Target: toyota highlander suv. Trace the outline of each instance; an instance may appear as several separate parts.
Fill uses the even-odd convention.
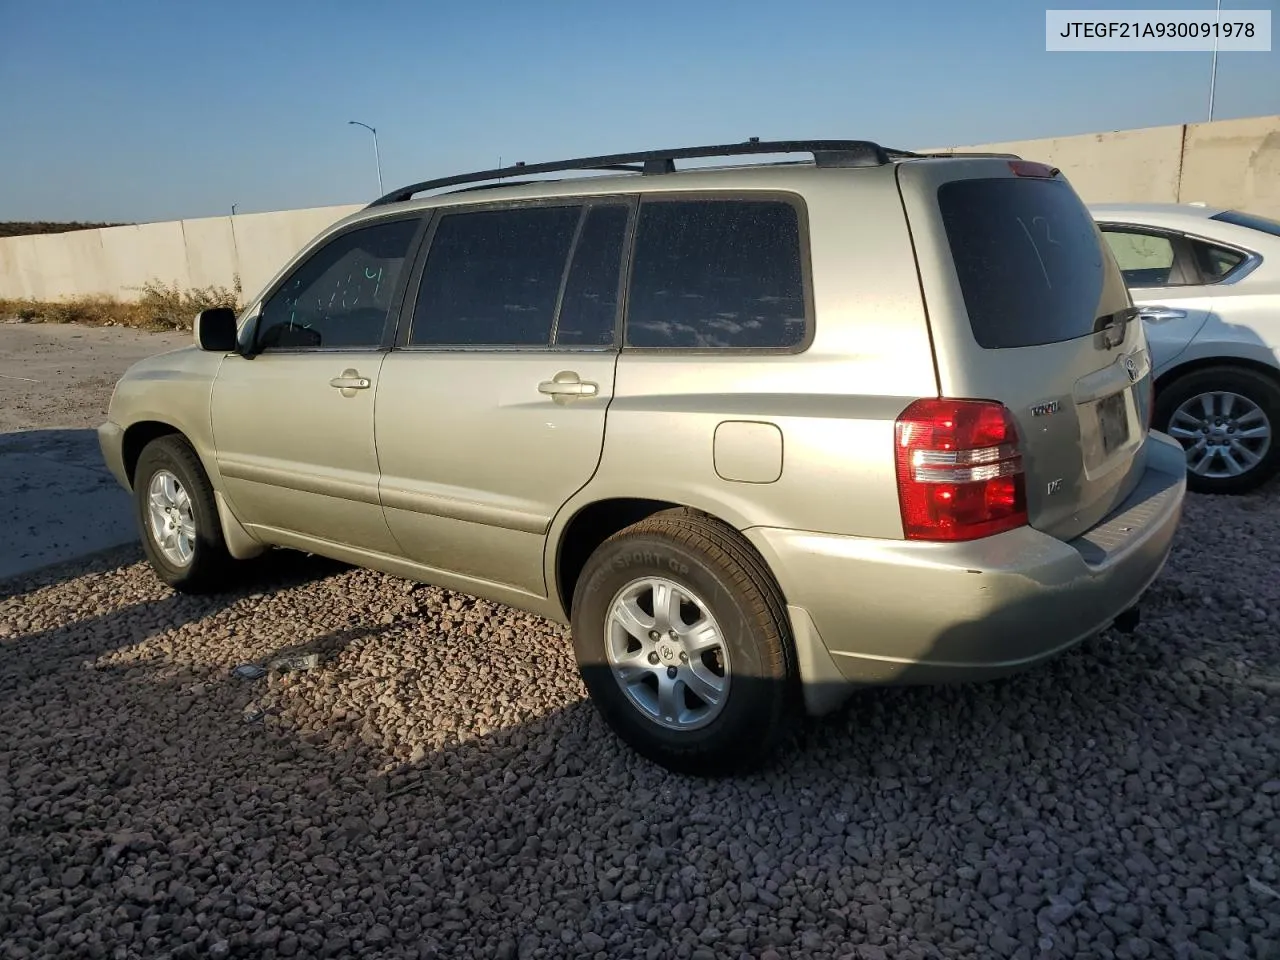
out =
[[[604,720],[640,753],[674,770],[718,775],[765,763],[795,714],[831,711],[858,685],[966,681],[1008,674],[1044,661],[1111,625],[1133,628],[1139,599],[1165,564],[1180,516],[1187,476],[1181,445],[1152,431],[1152,361],[1124,280],[1085,206],[1057,170],[1007,155],[925,156],[860,141],[750,142],[515,166],[420,183],[395,191],[322,232],[240,314],[212,309],[196,317],[194,346],[139,362],[119,381],[99,437],[107,465],[134,496],[144,549],[159,576],[177,590],[218,590],[237,560],[276,546],[302,550],[502,602],[570,624],[581,677]],[[751,156],[750,164],[675,168],[677,159]]]

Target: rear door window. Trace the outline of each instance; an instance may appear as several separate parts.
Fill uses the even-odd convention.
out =
[[[1093,334],[1100,319],[1130,309],[1131,299],[1113,256],[1104,248],[1091,215],[1065,180],[1009,178],[954,180],[939,187],[938,200],[944,227],[975,340],[985,349],[1012,348],[1061,342]]]
[[[581,205],[568,205],[443,213],[434,234],[423,273],[408,342],[412,346],[468,346],[547,347],[551,342],[553,320],[564,273],[582,211]]]
[[[562,294],[560,311],[556,320],[554,341],[557,346],[613,346],[615,341],[619,286],[623,250],[630,207],[620,204],[603,204],[588,208],[574,248],[573,257]]]

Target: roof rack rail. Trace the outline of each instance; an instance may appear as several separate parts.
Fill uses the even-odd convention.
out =
[[[646,175],[675,172],[675,160],[682,159],[792,153],[811,153],[818,167],[867,167],[884,165],[895,159],[915,156],[905,151],[887,149],[871,141],[855,140],[809,140],[763,141],[754,137],[742,143],[692,147],[609,155],[532,164],[521,162],[511,166],[429,180],[403,187],[382,196],[368,206],[375,207],[408,200],[418,193],[450,186],[499,180],[514,176],[577,170],[607,170],[633,172]]]

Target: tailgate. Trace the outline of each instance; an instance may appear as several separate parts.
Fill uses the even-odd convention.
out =
[[[1030,525],[1067,541],[1096,524],[1130,493],[1142,474],[1152,372],[1141,322],[1137,322],[1125,283],[1089,212],[1062,176],[1035,165],[991,158],[900,163],[899,182],[915,242],[943,396],[1001,401],[1010,409],[1019,427]]]

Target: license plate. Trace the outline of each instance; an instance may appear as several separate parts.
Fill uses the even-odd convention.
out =
[[[1109,455],[1129,440],[1129,421],[1124,392],[1100,400],[1097,405],[1097,410],[1104,454]]]

